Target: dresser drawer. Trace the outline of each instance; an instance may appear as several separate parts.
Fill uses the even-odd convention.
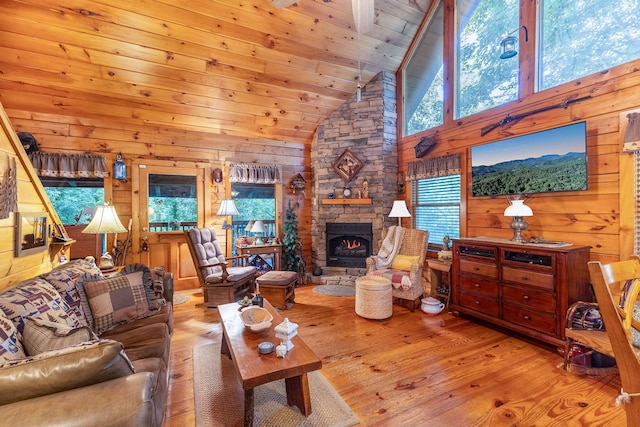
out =
[[[502,266],[502,280],[510,282],[517,283],[529,286],[534,286],[550,290],[554,290],[554,278],[553,274],[544,273],[523,269],[519,269]]]
[[[499,305],[497,300],[492,298],[461,292],[458,295],[459,301],[459,305],[465,307],[478,311],[490,316],[499,317]]]
[[[504,303],[503,306],[503,319],[509,322],[523,326],[551,335],[556,335],[556,319],[553,315],[523,308],[519,306],[515,306],[510,304]]]
[[[461,272],[465,272],[470,273],[475,275],[479,275],[494,279],[498,277],[498,269],[496,264],[492,264],[477,262],[469,260],[464,259],[460,259],[459,264],[459,268]]]
[[[502,298],[505,302],[518,304],[537,310],[553,313],[556,311],[556,299],[553,294],[545,292],[541,292],[531,288],[524,288],[505,285],[504,284]]]
[[[459,289],[477,294],[485,295],[491,297],[498,298],[499,294],[498,289],[498,285],[496,281],[489,280],[481,278],[469,276],[465,276],[461,275],[459,278]]]

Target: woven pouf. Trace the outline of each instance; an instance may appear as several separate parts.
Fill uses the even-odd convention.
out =
[[[392,300],[392,288],[390,279],[380,277],[367,275],[356,279],[355,311],[359,316],[370,319],[385,319],[391,317],[393,311]]]

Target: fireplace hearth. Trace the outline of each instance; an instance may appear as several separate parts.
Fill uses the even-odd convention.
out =
[[[371,223],[326,223],[326,258],[328,267],[364,268],[366,265],[365,259],[372,254],[372,241],[373,235]]]

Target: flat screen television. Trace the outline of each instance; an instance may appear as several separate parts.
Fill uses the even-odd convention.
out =
[[[586,123],[582,121],[565,126],[471,147],[472,183],[472,196],[491,196],[541,193],[586,190],[588,178],[587,171],[586,138]]]

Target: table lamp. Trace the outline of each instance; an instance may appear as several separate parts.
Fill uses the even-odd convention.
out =
[[[104,234],[103,241],[107,241],[106,235],[110,233],[121,233],[129,231],[123,225],[119,219],[114,206],[105,203],[104,205],[98,206],[92,219],[85,229],[82,230],[82,233],[91,234]],[[99,268],[102,270],[109,270],[114,268],[113,260],[107,251],[101,258]]]
[[[389,218],[398,218],[398,226],[401,226],[401,218],[406,217],[412,217],[408,209],[404,200],[395,200],[391,211],[389,214]]]
[[[253,225],[250,232],[257,233],[255,241],[255,245],[263,245],[265,244],[264,240],[262,236],[262,233],[266,232],[267,230],[262,220],[256,220]]]
[[[522,231],[528,227],[528,223],[524,221],[523,217],[533,215],[531,208],[524,204],[524,200],[518,199],[514,199],[510,201],[510,206],[507,207],[504,212],[504,216],[509,217],[513,217],[510,227],[514,230],[514,235],[511,241],[521,243],[528,241],[522,236]]]

